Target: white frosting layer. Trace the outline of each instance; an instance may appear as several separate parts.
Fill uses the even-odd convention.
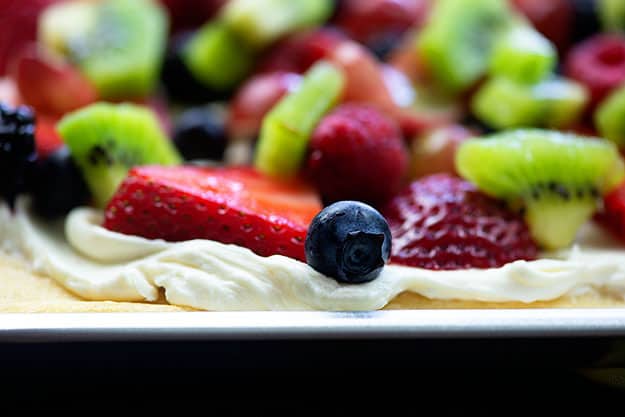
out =
[[[70,213],[65,222],[54,224],[39,222],[20,207],[13,222],[7,220],[8,212],[0,210],[0,217],[8,221],[0,232],[18,242],[36,270],[52,277],[72,292],[92,300],[149,301],[156,300],[162,287],[169,303],[209,310],[285,310],[306,309],[329,310],[367,310],[380,309],[401,292],[412,291],[433,299],[454,299],[499,302],[515,301],[528,303],[592,291],[606,292],[625,299],[625,249],[590,225],[582,232],[578,243],[572,250],[553,255],[550,259],[514,262],[500,268],[483,270],[434,271],[388,264],[377,279],[369,283],[356,285],[341,284],[318,273],[304,263],[282,256],[261,257],[242,247],[206,240],[195,240],[177,243],[153,240],[111,232],[101,227],[101,213],[90,208],[79,208]]]

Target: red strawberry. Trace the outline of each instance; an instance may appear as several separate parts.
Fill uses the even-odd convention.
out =
[[[590,91],[592,108],[602,101],[614,89],[625,82],[625,35],[616,33],[595,35],[572,48],[566,58],[564,65],[564,71],[566,75],[584,84]]]
[[[312,135],[306,167],[306,172],[320,191],[326,202],[342,200],[360,200],[375,206],[385,202],[397,192],[402,185],[408,169],[408,154],[399,129],[395,122],[374,108],[357,104],[346,104],[339,107],[321,120]]]
[[[60,116],[67,112],[71,111],[95,102],[98,98],[95,87],[74,67],[62,61],[58,62],[50,58],[42,56],[38,51],[34,43],[20,54],[11,70],[13,77],[16,81],[19,92],[25,103],[33,107],[39,112],[43,112],[47,114]]]
[[[25,45],[35,40],[37,33],[38,16],[44,8],[58,0],[0,0],[0,28],[2,28],[2,34],[0,37],[0,76],[6,73],[9,62],[21,49]]]
[[[395,197],[381,211],[388,221],[393,239],[392,243],[391,262],[435,270],[445,270],[469,268],[487,268],[498,267],[515,260],[524,259],[535,259],[538,249],[532,240],[528,229],[521,217],[507,210],[503,204],[481,193],[470,182],[445,174],[436,174],[414,182]]]
[[[256,75],[245,82],[239,89],[229,104],[227,127],[230,137],[238,139],[242,138],[249,139],[254,138],[260,129],[263,117],[285,94],[296,89],[301,81],[300,74],[281,71]]]
[[[161,4],[165,7],[170,19],[170,26],[172,33],[177,33],[182,31],[194,29],[211,20],[226,1],[227,0],[159,0]]]
[[[596,215],[596,220],[612,233],[614,235],[625,241],[625,182],[624,182],[609,193],[604,197],[604,203],[603,210]]]
[[[398,35],[410,28],[419,25],[424,21],[430,6],[430,0],[343,0],[335,18],[334,23],[356,41],[366,44],[373,44],[390,35]]]
[[[311,188],[299,181],[283,182],[265,176],[249,168],[206,168],[187,166],[170,167],[146,166],[133,168],[106,208],[104,227],[114,231],[153,239],[159,238],[171,241],[181,241],[195,239],[208,239],[245,246],[261,256],[279,254],[305,261],[304,244],[308,226],[312,219],[322,208],[318,198]]]
[[[512,6],[525,15],[536,29],[549,39],[562,51],[568,46],[572,32],[574,20],[574,1],[570,0],[512,0]]]
[[[345,36],[336,30],[328,28],[322,28],[301,32],[286,38],[270,48],[261,58],[257,68],[257,72],[274,72],[279,71],[301,73],[306,72],[315,62],[326,57],[340,44],[346,40]]]
[[[41,114],[37,114],[35,128],[35,141],[38,158],[45,158],[54,151],[63,146],[63,142],[60,136],[56,130],[56,123],[58,122],[58,118],[48,116]]]

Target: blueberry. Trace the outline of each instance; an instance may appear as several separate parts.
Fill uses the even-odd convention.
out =
[[[32,185],[31,190],[35,211],[40,215],[46,218],[53,219],[65,215],[73,208],[88,203],[90,195],[88,188],[78,168],[72,159],[69,149],[64,146],[55,151],[46,158],[37,162],[31,178]]]
[[[219,160],[223,159],[224,154],[228,139],[226,130],[224,117],[215,110],[208,108],[193,108],[186,111],[179,116],[174,127],[173,141],[181,154],[186,160],[195,160],[200,159]]]
[[[309,228],[305,244],[306,259],[308,264],[317,271],[344,283],[362,283],[374,280],[379,274],[390,257],[391,243],[391,235],[389,227],[383,216],[371,206],[357,201],[339,201],[324,208],[313,220]]]
[[[597,1],[581,0],[572,0],[572,5],[574,13],[574,20],[571,26],[572,34],[571,33],[572,42],[577,43],[601,31],[601,26],[599,14],[599,6]]]
[[[30,108],[23,106],[12,108],[1,103],[0,105],[0,198],[4,198],[12,205],[17,194],[26,190],[27,174],[36,157],[34,133],[35,121],[35,115]]]

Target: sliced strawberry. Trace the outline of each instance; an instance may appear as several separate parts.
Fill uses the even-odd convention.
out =
[[[2,36],[0,36],[0,76],[6,74],[9,63],[14,56],[21,50],[23,46],[35,40],[37,35],[38,16],[44,8],[58,0],[0,0],[0,28],[2,28]]]
[[[359,42],[369,45],[374,45],[382,39],[389,36],[401,34],[410,28],[417,26],[424,22],[430,7],[431,0],[343,0],[333,23],[346,32],[350,37]]]
[[[270,73],[260,74],[251,78],[241,86],[229,104],[227,127],[229,136],[233,138],[243,138],[250,139],[256,136],[260,128],[264,116],[285,94],[296,89],[301,81],[301,76],[295,73],[279,71]]]
[[[17,59],[11,70],[21,96],[25,102],[40,112],[52,115],[61,115],[65,113],[95,102],[98,97],[95,87],[74,67],[64,62],[58,62],[39,54],[35,46],[24,51]]]
[[[250,168],[205,168],[188,166],[170,167],[147,166],[132,169],[106,208],[104,227],[117,232],[154,239],[159,238],[171,241],[181,241],[195,239],[208,239],[245,246],[261,256],[279,254],[305,261],[304,244],[308,226],[312,219],[322,208],[318,197],[308,185],[298,181],[284,182],[264,176]]]
[[[35,128],[35,143],[38,157],[44,159],[53,152],[63,146],[63,141],[56,129],[56,125],[59,119],[56,117],[47,116],[42,114],[37,114]]]
[[[392,236],[391,262],[435,270],[499,267],[507,263],[521,259],[534,259],[537,254],[537,248],[522,217],[509,211],[502,203],[481,193],[469,182],[446,174],[435,174],[414,182],[396,196],[381,211],[388,221]]]
[[[615,236],[625,241],[625,183],[622,184],[609,193],[604,198],[604,203],[603,210],[596,215],[595,219]]]
[[[270,48],[261,58],[257,68],[258,73],[282,71],[287,72],[303,73],[309,69],[315,62],[328,56],[336,46],[346,40],[345,36],[336,30],[328,28],[322,28],[301,32],[286,38]]]

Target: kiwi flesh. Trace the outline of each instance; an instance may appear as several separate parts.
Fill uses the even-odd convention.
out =
[[[575,81],[561,77],[555,77],[530,85],[525,84],[503,77],[493,77],[486,81],[474,95],[471,100],[471,111],[481,121],[494,128],[498,129],[528,127],[535,127],[559,129],[567,128],[577,120],[587,105],[589,97],[587,89]]]
[[[182,50],[182,60],[194,78],[206,87],[216,91],[228,91],[237,86],[250,72],[254,63],[255,55],[253,50],[222,22],[216,21],[210,21],[196,31]]]
[[[594,114],[595,123],[601,136],[617,144],[621,149],[625,148],[625,85],[612,93],[600,104]]]
[[[423,58],[430,74],[441,86],[452,92],[464,91],[485,74],[495,40],[512,24],[513,15],[506,1],[496,0],[440,0],[435,3],[428,22],[417,38],[418,55]]]
[[[230,0],[223,8],[219,17],[228,27],[249,45],[257,50],[263,49],[280,38],[290,33],[323,24],[333,11],[333,1],[329,0]]]
[[[572,244],[580,226],[590,218],[597,208],[601,197],[615,187],[625,176],[624,165],[616,147],[610,142],[596,138],[584,137],[552,130],[534,129],[518,129],[466,140],[459,148],[456,155],[456,167],[461,176],[472,182],[485,193],[508,202],[511,208],[522,211],[535,241],[545,250],[554,250],[567,247]]]
[[[82,28],[67,41],[70,58],[75,61],[80,69],[88,79],[92,81],[103,99],[125,99],[145,96],[152,92],[156,87],[164,55],[168,24],[167,15],[156,2],[149,0],[110,0],[96,4],[95,19],[92,27],[87,32]]]
[[[544,79],[553,72],[557,61],[557,52],[555,46],[545,37],[530,25],[520,23],[511,27],[495,42],[489,64],[489,74],[493,76],[507,77],[514,81],[521,83],[534,84]]]
[[[298,173],[305,155],[309,141],[315,127],[320,120],[338,101],[343,91],[345,81],[345,77],[342,71],[331,63],[322,60],[318,62],[310,69],[306,73],[298,89],[284,96],[269,112],[263,119],[259,139],[257,144],[254,162],[256,168],[269,175],[286,178],[293,177]]]
[[[57,124],[58,132],[70,150],[73,159],[81,171],[98,207],[104,207],[112,196],[130,168],[136,165],[152,164],[171,165],[181,163],[182,159],[170,140],[164,134],[155,115],[148,109],[138,105],[128,104],[95,103],[67,115]]]

